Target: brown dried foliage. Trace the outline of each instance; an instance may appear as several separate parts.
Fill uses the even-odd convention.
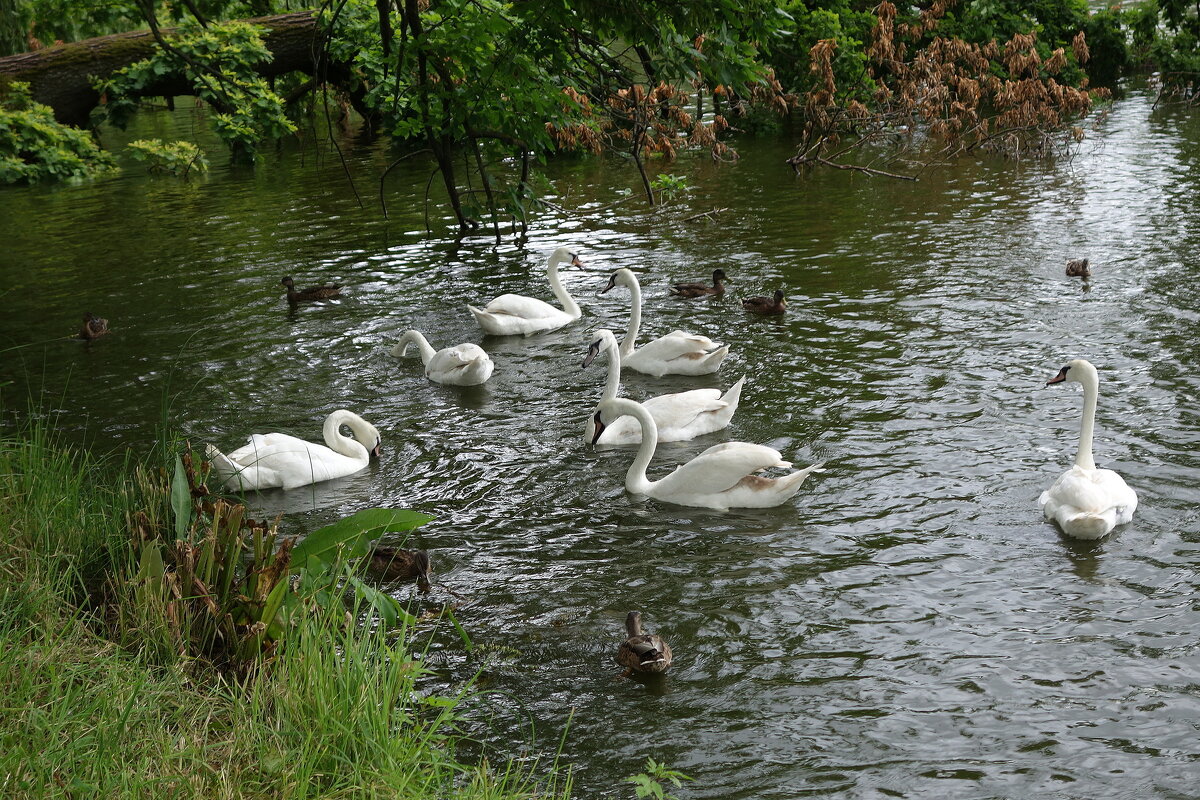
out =
[[[1001,45],[994,41],[981,46],[955,38],[929,36],[956,0],[938,0],[920,13],[915,24],[897,24],[897,7],[885,0],[875,8],[877,18],[867,52],[875,106],[868,111],[861,102],[839,98],[832,67],[836,42],[820,41],[810,52],[810,67],[815,79],[813,88],[804,95],[805,137],[791,164],[825,163],[850,148],[836,149],[850,136],[855,145],[923,127],[932,136],[945,140],[944,153],[954,153],[984,147],[1016,156],[1053,152],[1078,139],[1083,132],[1071,122],[1089,113],[1094,99],[1108,93],[1064,84],[1055,79],[1069,64],[1065,50],[1059,47],[1044,62],[1036,48],[1036,33],[1017,34]],[[1080,64],[1090,57],[1083,31],[1075,35],[1070,49]],[[915,43],[926,42],[909,59],[907,42]],[[997,77],[992,65],[1001,64],[1008,77]]]

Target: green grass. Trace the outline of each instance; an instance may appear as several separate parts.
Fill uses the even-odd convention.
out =
[[[553,765],[465,764],[455,756],[464,696],[441,698],[424,691],[425,669],[410,651],[410,633],[346,623],[347,609],[336,608],[303,616],[265,665],[234,677],[190,653],[165,653],[151,635],[141,647],[129,620],[145,620],[146,613],[119,607],[134,601],[131,521],[139,510],[153,518],[165,514],[162,501],[146,495],[147,481],[135,479],[131,465],[107,463],[56,447],[44,428],[0,439],[0,796],[7,798],[62,797],[147,798],[451,798],[505,800],[570,796],[570,776]]]

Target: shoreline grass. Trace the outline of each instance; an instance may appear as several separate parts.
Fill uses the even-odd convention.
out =
[[[423,692],[424,665],[409,651],[412,631],[345,623],[355,609],[328,607],[300,615],[264,665],[234,675],[191,654],[161,647],[161,631],[121,629],[126,624],[149,625],[146,610],[113,607],[137,602],[137,518],[170,519],[170,500],[151,495],[131,463],[116,464],[56,446],[46,427],[0,436],[0,795],[5,797],[366,798],[509,800],[571,796],[570,774],[555,763],[467,764],[457,758],[458,727],[470,689],[453,698]]]

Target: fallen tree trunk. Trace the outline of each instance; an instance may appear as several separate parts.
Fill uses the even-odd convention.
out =
[[[0,82],[21,81],[30,83],[33,99],[52,107],[56,119],[66,124],[87,126],[90,112],[101,100],[89,81],[93,77],[105,77],[115,71],[152,55],[157,43],[149,30],[98,37],[73,43],[56,45],[32,52],[0,58]],[[273,55],[272,60],[259,66],[258,73],[269,78],[296,71],[312,74],[316,73],[320,34],[312,12],[305,11],[244,20],[267,29],[263,39]],[[177,76],[166,76],[163,81],[145,89],[144,96],[169,96],[194,93],[191,85]]]

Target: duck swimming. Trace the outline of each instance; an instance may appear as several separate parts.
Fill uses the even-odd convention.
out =
[[[759,296],[742,299],[743,308],[749,312],[764,315],[775,315],[784,313],[788,305],[781,289],[775,292],[773,297]]]
[[[341,284],[329,284],[297,290],[291,277],[283,277],[280,283],[287,288],[287,299],[290,304],[295,304],[301,302],[317,301],[335,298],[341,296]]]
[[[674,284],[669,291],[672,296],[691,298],[720,295],[725,292],[724,280],[726,280],[726,274],[719,268],[713,271],[713,282],[711,286],[703,283],[684,283]]]
[[[615,660],[631,672],[646,674],[660,674],[666,671],[672,664],[673,655],[670,647],[661,636],[642,633],[640,612],[630,611],[626,619],[627,638],[621,643],[615,656]]]

